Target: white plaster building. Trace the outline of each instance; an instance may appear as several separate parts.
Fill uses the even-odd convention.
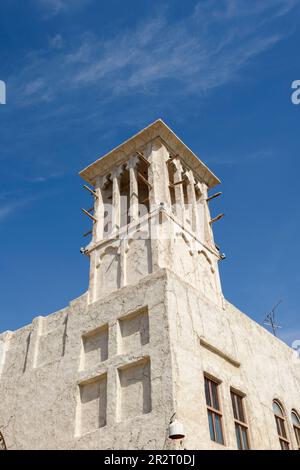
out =
[[[0,337],[0,448],[20,449],[233,449],[249,447],[253,449],[297,449],[300,445],[300,363],[295,356],[295,352],[224,299],[219,278],[218,263],[222,256],[214,244],[207,192],[219,183],[218,179],[162,121],[158,120],[79,173],[92,190],[91,197],[94,203],[92,239],[83,252],[90,258],[90,281],[88,291],[65,308],[46,317],[38,317],[29,325],[14,332],[4,332]],[[169,423],[176,418],[184,427],[185,438],[169,440]]]

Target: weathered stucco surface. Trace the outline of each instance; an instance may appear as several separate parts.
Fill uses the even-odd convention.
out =
[[[88,307],[85,296],[71,303],[70,307],[48,317],[36,319],[32,325],[10,334],[1,335],[1,340],[5,342],[5,358],[0,383],[1,402],[0,407],[0,424],[8,449],[139,448],[165,447],[166,425],[173,410],[171,357],[169,345],[167,314],[164,301],[166,280],[164,273],[157,273],[146,278],[134,288],[124,288]],[[44,359],[44,337],[50,326],[56,329],[56,334],[48,333],[50,355],[47,364]],[[93,334],[101,336],[101,327],[103,337],[94,338],[86,348],[87,340]],[[68,325],[66,331],[57,326],[64,322]],[[104,335],[107,327],[109,335]]]
[[[213,239],[207,191],[219,181],[160,120],[86,169],[81,176],[94,185],[94,223],[91,241],[83,251],[90,258],[90,280],[88,292],[72,302],[65,308],[46,317],[36,317],[30,325],[13,332],[0,334],[0,432],[8,449],[237,449],[230,392],[231,388],[243,393],[251,448],[262,449],[280,449],[272,407],[273,399],[283,403],[290,448],[298,448],[289,416],[292,409],[300,411],[300,361],[295,358],[295,352],[225,300],[222,293],[217,263],[223,258]],[[204,373],[218,380],[224,428],[225,446],[212,442],[210,438],[204,389]],[[185,427],[185,439],[175,441],[168,438],[169,424],[173,414]],[[129,200],[129,217],[121,212],[121,193]],[[138,202],[146,198],[147,206],[144,212],[139,211]],[[104,200],[112,200],[112,211],[106,211]]]
[[[227,302],[224,309],[213,303],[172,272],[163,269],[146,277],[134,287],[125,287],[89,306],[84,296],[71,303],[67,309],[44,318],[38,318],[30,325],[15,332],[1,335],[3,368],[0,383],[0,426],[8,449],[102,449],[173,448],[206,449],[224,447],[210,441],[205,401],[203,371],[221,380],[221,398],[227,448],[236,448],[234,426],[230,397],[230,386],[246,394],[246,407],[252,449],[278,449],[279,445],[272,408],[272,400],[277,397],[285,406],[285,410],[299,409],[300,393],[299,363],[293,361],[293,351]],[[185,425],[186,438],[177,444],[167,438],[169,420],[175,411],[179,420]],[[51,353],[45,362],[45,335],[49,341],[48,349]],[[290,441],[297,447],[291,426],[289,426]],[[225,358],[210,349],[207,345],[223,353]]]
[[[226,448],[237,449],[230,391],[230,387],[245,394],[244,402],[249,428],[251,449],[280,449],[272,405],[274,399],[278,399],[285,407],[288,437],[294,449],[298,449],[291,423],[290,414],[292,409],[300,410],[300,360],[295,359],[294,351],[232,305],[225,300],[223,309],[206,299],[187,283],[170,272],[168,285],[167,300],[169,314],[174,386],[176,391],[175,406],[178,415],[185,426],[186,436],[184,443],[185,447],[191,449],[223,449],[224,446],[211,441],[209,436],[204,389],[204,372],[221,381],[220,392]]]

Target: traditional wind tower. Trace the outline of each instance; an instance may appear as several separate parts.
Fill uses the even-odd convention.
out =
[[[94,199],[93,214],[84,211],[93,221],[92,239],[84,251],[90,258],[90,281],[88,302],[92,303],[116,289],[135,284],[142,278],[162,268],[172,271],[189,283],[210,300],[222,306],[222,295],[217,264],[221,256],[214,242],[211,225],[213,221],[210,216],[207,191],[219,183],[218,179],[166,125],[163,121],[158,120],[130,139],[79,173],[94,189],[90,191]]]

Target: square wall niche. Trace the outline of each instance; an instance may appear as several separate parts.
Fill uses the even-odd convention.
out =
[[[79,434],[82,435],[100,428],[106,426],[107,393],[107,374],[102,374],[102,375],[84,382],[79,385],[80,393],[80,430]]]
[[[119,380],[118,401],[118,421],[122,421],[151,412],[152,407],[151,402],[151,383],[150,358],[148,357],[139,361],[129,364],[118,369]]]
[[[97,329],[87,333],[82,337],[83,348],[81,362],[81,369],[87,369],[91,367],[95,366],[104,361],[108,359],[108,326],[107,324]]]
[[[148,309],[144,308],[119,319],[119,329],[118,354],[125,354],[136,351],[149,342],[149,324]]]

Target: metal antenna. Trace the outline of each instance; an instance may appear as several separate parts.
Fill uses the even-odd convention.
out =
[[[273,332],[274,336],[278,336],[276,335],[276,331],[278,328],[282,328],[282,326],[276,324],[275,321],[275,311],[282,302],[282,300],[280,300],[272,309],[270,313],[267,314],[263,322],[265,324],[271,327]]]

